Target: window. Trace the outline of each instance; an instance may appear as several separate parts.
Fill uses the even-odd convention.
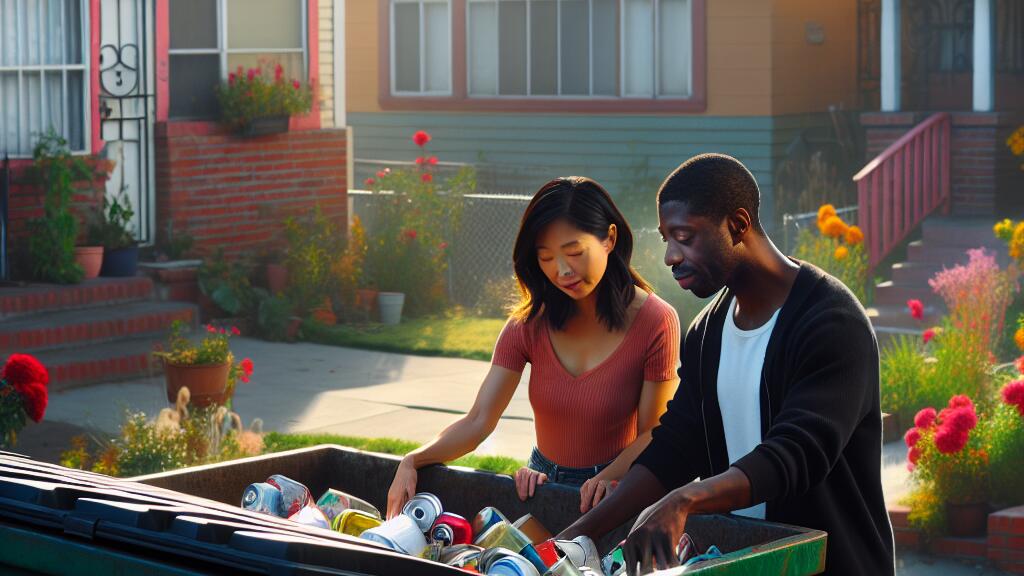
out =
[[[472,97],[490,97],[494,96],[687,98],[691,93],[692,29],[691,0],[467,0],[467,58],[468,94]]]
[[[169,116],[180,118],[207,118],[215,116],[218,111],[214,88],[220,82],[227,79],[228,74],[240,66],[246,69],[259,66],[262,61],[281,63],[288,78],[306,78],[307,44],[306,29],[306,0],[173,0],[169,5],[170,14],[169,79]]]
[[[451,93],[451,12],[448,0],[392,0],[390,13],[391,63],[391,90],[392,94],[417,95],[447,95]]]
[[[52,127],[67,140],[72,152],[88,151],[88,84],[86,80],[86,63],[88,59],[86,9],[84,0],[0,0],[0,154],[6,153],[12,156],[30,156],[38,135]]]

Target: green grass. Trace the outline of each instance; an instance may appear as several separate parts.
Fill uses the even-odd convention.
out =
[[[487,361],[491,359],[494,344],[505,322],[501,319],[455,316],[440,318],[422,318],[407,320],[396,326],[389,326],[380,324],[327,326],[313,322],[306,322],[303,326],[304,339],[311,342],[339,346],[418,355],[454,357]]]
[[[421,444],[398,439],[354,437],[329,434],[291,434],[272,432],[264,436],[265,454],[324,444],[334,444],[368,451],[402,456],[416,448]],[[520,467],[525,466],[525,462],[513,458],[501,456],[482,456],[470,454],[448,464],[503,474],[513,475]]]

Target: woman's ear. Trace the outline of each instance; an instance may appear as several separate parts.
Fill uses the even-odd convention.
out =
[[[617,238],[617,226],[613,223],[609,225],[608,234],[607,238],[603,242],[605,246],[606,250],[609,254],[613,251],[616,244]]]

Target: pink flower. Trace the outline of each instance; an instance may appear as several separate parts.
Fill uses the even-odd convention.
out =
[[[239,336],[240,334],[240,330],[236,327],[232,326],[234,327],[231,327],[231,331],[232,335]]]
[[[387,172],[383,171],[385,170],[381,170],[377,172],[376,175],[379,178],[383,178],[387,176]]]
[[[293,80],[292,85],[295,90],[299,90],[301,87],[301,85],[299,81],[297,80]]]
[[[1005,403],[1017,407],[1019,413],[1024,417],[1024,380],[1018,380],[1008,384],[1001,390],[1001,395]]]
[[[936,418],[936,409],[929,407],[920,410],[915,416],[914,421],[916,428],[926,429],[932,426]]]
[[[918,320],[922,320],[923,318],[924,309],[923,305],[921,301],[917,299],[912,299],[907,301],[907,306],[909,310],[912,317]]]
[[[254,68],[250,68],[247,73],[247,78],[249,81],[253,81],[258,71]]]
[[[234,73],[229,73],[229,76],[228,81],[229,85],[233,85],[236,81],[236,74]]]
[[[283,76],[283,67],[279,62],[275,67],[275,81],[281,81]]]
[[[415,144],[421,148],[427,144],[432,138],[429,133],[422,130],[418,130],[420,131],[415,132],[412,138]]]
[[[448,245],[448,243],[446,242],[442,242],[439,244],[439,248],[442,250],[443,250],[447,249]]]
[[[432,174],[428,173],[425,173],[421,175],[421,180],[424,182],[432,182],[433,178]]]
[[[908,462],[912,465],[916,465],[921,455],[921,449],[915,446],[908,449],[908,456],[907,454]]]
[[[364,182],[365,185],[369,187],[369,186],[373,186],[375,184],[375,180],[372,178],[366,178],[366,180]]]
[[[911,448],[915,446],[919,441],[921,436],[920,429],[916,428],[917,427],[908,429],[904,436],[904,440],[906,445]]]
[[[422,165],[428,160],[424,157],[417,157],[415,162],[416,162],[417,165]]]
[[[427,159],[427,162],[431,165],[436,165],[438,164],[438,160],[436,156],[432,156]]]
[[[417,231],[413,229],[409,229],[404,232],[403,235],[407,238],[411,240],[413,240],[417,238]]]
[[[208,333],[216,333],[217,329],[211,324],[207,324],[205,328]]]
[[[922,337],[924,344],[928,344],[935,336],[935,330],[930,328],[922,332]]]
[[[958,452],[963,449],[968,440],[969,432],[965,430],[959,430],[951,427],[941,426],[935,435],[935,443],[936,447],[941,453],[948,454],[952,454]]]

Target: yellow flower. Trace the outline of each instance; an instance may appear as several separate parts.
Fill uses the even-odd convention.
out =
[[[861,230],[858,226],[854,225],[849,227],[846,233],[845,237],[846,243],[852,246],[855,246],[863,242],[864,238],[863,232]]]
[[[842,238],[847,234],[848,226],[837,216],[830,216],[819,226],[822,234],[828,237],[835,238]]]
[[[1009,255],[1016,260],[1020,261],[1020,260],[1024,259],[1024,221],[1020,221],[1014,228],[1009,244]]]
[[[836,248],[834,255],[835,259],[841,261],[845,259],[849,256],[849,249],[845,246],[840,246]]]
[[[1018,348],[1022,351],[1024,351],[1024,328],[1018,328],[1014,335],[1014,340]]]
[[[993,227],[993,232],[996,237],[1005,241],[1009,241],[1011,238],[1013,233],[1014,227],[1013,221],[1008,218],[996,223]]]
[[[819,224],[823,224],[829,217],[836,216],[836,210],[832,204],[824,204],[819,208],[817,217]]]

